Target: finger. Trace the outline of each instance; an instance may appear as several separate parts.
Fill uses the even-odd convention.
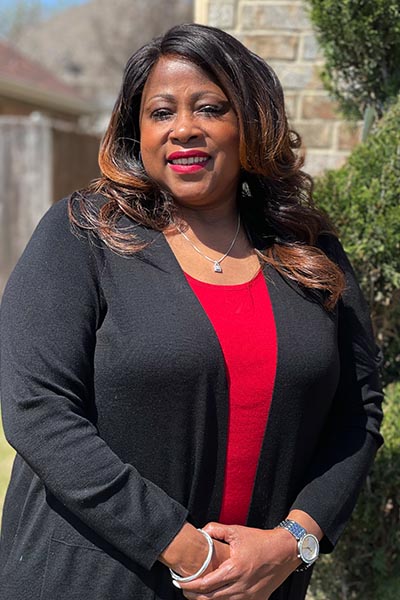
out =
[[[229,541],[232,535],[232,527],[213,522],[209,523],[203,528],[212,538],[229,543]]]
[[[188,600],[199,600],[199,596],[197,593],[189,592],[183,592],[183,596]]]
[[[210,593],[235,583],[238,577],[234,566],[231,560],[229,559],[224,562],[216,569],[205,576],[188,583],[181,583],[181,589],[187,592],[194,592],[200,594],[205,594]]]
[[[200,600],[200,599],[199,595],[194,593],[188,592],[189,593],[184,592],[183,595],[187,600]]]
[[[222,525],[216,522],[210,522],[204,526],[206,527],[201,528],[208,533],[210,535],[212,535],[212,532],[216,530],[216,528],[220,527]]]
[[[225,586],[213,592],[205,593],[183,592],[184,597],[188,600],[233,600],[234,598],[238,598],[244,596],[238,592],[234,587],[230,586]]]

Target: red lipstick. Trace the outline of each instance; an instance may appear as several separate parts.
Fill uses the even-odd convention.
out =
[[[172,170],[178,173],[191,173],[196,172],[204,168],[211,158],[209,154],[199,150],[188,150],[186,151],[177,151],[172,153],[167,157],[168,165]]]

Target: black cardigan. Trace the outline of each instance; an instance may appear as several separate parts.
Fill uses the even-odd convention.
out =
[[[156,558],[188,519],[198,527],[218,518],[221,502],[227,432],[228,393],[223,356],[215,332],[162,234],[137,226],[136,233],[151,244],[138,255],[123,258],[109,250],[98,240],[71,233],[65,200],[54,205],[43,218],[6,286],[1,309],[1,393],[5,435],[18,452],[4,509],[0,558],[0,597],[6,600],[97,600],[170,599],[183,597],[171,584],[167,570]],[[334,238],[325,237],[324,248],[346,273],[347,289],[335,312],[330,314],[304,292],[266,266],[265,273],[277,327],[278,359],[274,393],[248,516],[248,525],[271,529],[294,507],[308,512],[325,532],[321,550],[332,550],[350,514],[381,439],[379,432],[382,397],[377,379],[377,360],[367,310],[343,250]],[[303,599],[309,573],[294,575],[273,595],[273,599]]]

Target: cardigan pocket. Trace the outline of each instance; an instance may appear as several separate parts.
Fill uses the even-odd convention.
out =
[[[106,553],[91,546],[78,545],[52,537],[49,541],[46,565],[41,589],[40,600],[83,600],[134,600],[155,600],[154,584],[149,588],[149,581],[145,582],[140,576]],[[150,573],[146,573],[146,579],[149,579]]]

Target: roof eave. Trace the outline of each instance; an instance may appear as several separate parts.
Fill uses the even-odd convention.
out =
[[[40,105],[44,107],[65,112],[74,115],[81,115],[96,112],[97,108],[95,104],[80,98],[74,98],[64,94],[47,90],[20,82],[3,78],[0,77],[0,93],[14,99]]]

